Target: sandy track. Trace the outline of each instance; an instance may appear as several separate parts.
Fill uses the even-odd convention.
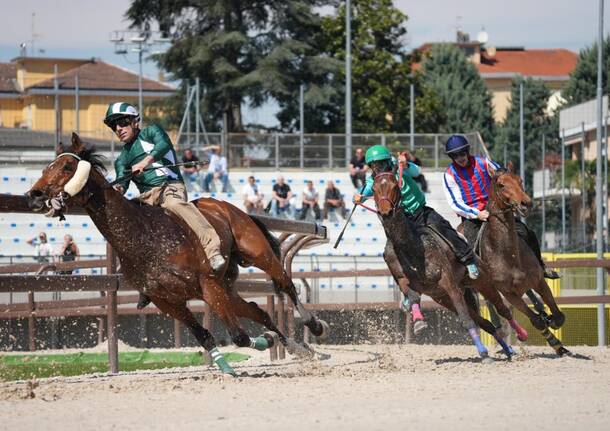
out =
[[[73,430],[140,429],[155,430],[182,429],[264,429],[308,430],[314,428],[343,430],[366,429],[429,429],[476,430],[520,429],[555,430],[569,429],[608,430],[610,422],[610,349],[584,347],[572,349],[579,357],[555,358],[548,348],[525,347],[511,363],[501,359],[490,365],[484,365],[475,360],[472,346],[428,346],[364,345],[360,346],[320,346],[318,350],[332,354],[328,360],[302,362],[292,359],[270,363],[266,353],[258,353],[250,361],[239,364],[236,369],[244,377],[232,378],[222,376],[213,368],[201,367],[123,374],[114,377],[96,376],[42,380],[36,383],[0,383],[0,428],[10,430],[50,429]]]

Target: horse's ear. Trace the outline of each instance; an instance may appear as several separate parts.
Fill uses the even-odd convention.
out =
[[[507,164],[507,169],[509,173],[512,173],[513,171],[513,165],[512,161],[509,161]]]
[[[493,166],[492,166],[490,162],[488,165],[488,172],[489,174],[492,178],[496,176],[496,171]]]
[[[63,154],[61,153],[65,152],[64,146],[62,142],[59,142],[55,150],[56,155]]]
[[[81,140],[79,136],[75,133],[73,131],[71,140],[72,142],[72,152],[76,154],[78,154],[85,149],[84,145]]]

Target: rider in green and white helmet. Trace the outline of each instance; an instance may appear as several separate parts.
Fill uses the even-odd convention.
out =
[[[226,262],[220,251],[220,238],[213,227],[193,204],[187,201],[187,192],[179,168],[174,166],[177,162],[177,156],[170,139],[166,132],[160,126],[153,124],[140,130],[140,115],[134,106],[125,102],[110,103],[103,121],[118,137],[124,145],[115,163],[116,178],[121,177],[130,172],[136,175],[132,179],[123,181],[115,186],[118,191],[125,193],[131,180],[135,183],[140,192],[138,200],[146,204],[162,207],[181,218],[195,233],[204,250],[213,271],[218,272],[224,267]],[[142,300],[139,305],[146,306]],[[150,166],[154,169],[145,169]]]
[[[419,226],[431,226],[449,242],[458,260],[467,267],[470,278],[476,279],[479,273],[475,263],[475,256],[471,248],[444,218],[432,208],[427,206],[425,196],[413,179],[421,174],[420,167],[409,161],[408,152],[403,152],[398,156],[398,161],[404,164],[404,168],[402,180],[401,199],[400,205],[408,217]],[[354,194],[354,203],[358,203],[373,195],[374,176],[383,172],[395,172],[397,178],[399,174],[396,162],[387,148],[381,145],[374,145],[366,151],[365,160],[371,169],[372,175],[367,179],[365,187],[361,194]]]

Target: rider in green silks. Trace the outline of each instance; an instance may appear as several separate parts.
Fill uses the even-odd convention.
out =
[[[413,179],[421,173],[421,169],[413,163],[408,161],[405,154],[400,154],[398,161],[405,166],[402,178],[401,199],[400,205],[406,215],[412,222],[421,227],[430,226],[449,243],[459,262],[466,266],[470,278],[475,279],[480,275],[475,262],[475,256],[471,248],[444,218],[432,208],[427,206],[425,197]],[[361,194],[355,194],[353,200],[356,204],[362,202],[368,197],[373,195],[374,176],[383,172],[395,172],[398,178],[397,166],[387,148],[381,145],[375,145],[366,151],[365,160],[372,171],[372,175],[367,179],[365,187]]]

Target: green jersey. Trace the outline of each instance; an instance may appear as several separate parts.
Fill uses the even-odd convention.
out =
[[[153,157],[155,161],[147,168],[158,167],[158,169],[151,169],[131,179],[136,185],[140,192],[143,193],[155,187],[158,187],[169,181],[178,181],[183,182],[182,176],[178,167],[163,167],[177,163],[177,156],[170,139],[166,132],[159,125],[150,125],[140,131],[137,137],[133,142],[125,144],[115,163],[116,179],[130,172],[132,167],[149,155]],[[126,180],[119,183],[125,190],[127,190],[130,180]]]
[[[413,179],[421,174],[421,170],[418,166],[411,162],[407,162],[407,165],[403,171],[402,187],[401,192],[401,200],[400,205],[407,214],[414,214],[419,209],[426,205],[426,200],[424,195],[416,183]],[[366,181],[366,185],[362,193],[361,193],[363,197],[369,197],[373,195],[373,188],[374,180],[373,176],[369,176]],[[396,171],[396,176],[398,179],[398,171]]]

